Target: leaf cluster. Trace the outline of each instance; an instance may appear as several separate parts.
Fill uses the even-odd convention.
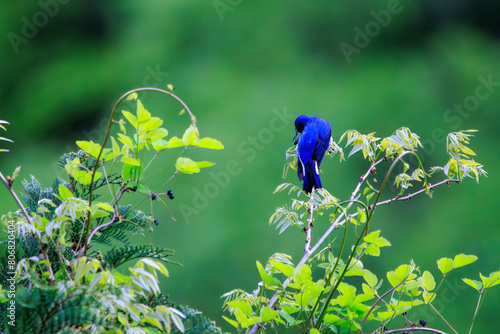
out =
[[[191,124],[186,130],[182,139],[174,136],[167,140],[168,130],[162,127],[163,119],[151,115],[134,92],[124,96],[136,102],[136,112],[122,111],[123,119],[117,121],[120,128],[116,139],[108,133],[110,147],[89,141],[76,141],[81,151],[65,153],[58,162],[67,174],[67,179],[57,178],[51,187],[43,187],[34,176],[22,182],[24,205],[19,201],[20,210],[2,215],[1,223],[11,236],[0,248],[2,265],[0,269],[0,329],[15,333],[91,332],[96,333],[155,333],[166,332],[219,333],[219,329],[198,311],[166,301],[160,289],[160,276],[169,276],[165,264],[179,264],[171,260],[174,250],[149,244],[138,245],[131,243],[131,237],[151,232],[158,223],[153,217],[153,201],[160,201],[168,208],[160,198],[165,195],[173,199],[172,190],[162,194],[156,184],[154,190],[144,181],[148,167],[159,154],[173,148],[193,146],[212,149],[222,149],[223,145],[213,138],[200,138],[195,117],[191,113]],[[171,164],[175,169],[174,176],[180,173],[192,174],[214,164],[205,161],[195,162],[188,158],[180,156]],[[152,210],[149,214],[137,209],[138,200],[129,204],[122,204],[123,196],[127,191],[150,201]],[[16,306],[16,326],[9,325],[7,308],[13,301]],[[154,157],[148,163],[146,159],[148,150],[154,150]],[[125,273],[118,268],[129,262],[133,262]],[[9,289],[13,283],[17,288],[14,296]],[[15,253],[15,259],[7,260],[7,254]],[[108,245],[103,249],[96,248],[97,244]],[[132,134],[127,134],[127,127],[132,127]]]

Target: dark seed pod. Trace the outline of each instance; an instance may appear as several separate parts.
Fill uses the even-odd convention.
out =
[[[156,194],[152,193],[154,194],[151,194],[151,198],[152,200],[156,200],[157,197]]]
[[[424,327],[428,324],[427,323],[425,320],[421,319],[420,321],[419,319],[419,324]]]
[[[167,193],[168,196],[171,200],[175,198],[174,197],[172,190],[168,190]]]

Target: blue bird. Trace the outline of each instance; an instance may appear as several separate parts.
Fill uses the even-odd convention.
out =
[[[319,172],[319,168],[323,158],[330,144],[331,138],[331,128],[330,123],[318,117],[309,117],[301,114],[295,121],[295,136],[293,139],[297,152],[298,157],[297,168],[298,179],[303,182],[303,191],[310,194],[314,189],[318,189],[322,188]],[[300,137],[297,138],[298,133],[300,133]]]

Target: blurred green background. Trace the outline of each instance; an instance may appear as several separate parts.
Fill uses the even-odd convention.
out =
[[[499,166],[500,44],[499,2],[492,1],[412,1],[302,2],[225,0],[203,1],[85,1],[49,0],[37,2],[3,2],[0,14],[0,118],[11,122],[5,135],[16,142],[1,144],[12,151],[0,156],[0,171],[9,175],[16,166],[22,166],[22,179],[34,175],[48,187],[56,176],[65,175],[54,164],[65,151],[76,150],[75,140],[101,141],[112,105],[127,90],[144,86],[164,87],[170,82],[196,115],[201,135],[220,139],[226,147],[223,151],[195,150],[189,156],[218,163],[198,174],[177,176],[167,187],[174,190],[175,200],[167,203],[178,222],[173,222],[164,208],[157,204],[154,213],[160,223],[151,236],[153,244],[174,249],[183,267],[170,267],[170,277],[163,280],[163,288],[176,302],[198,308],[225,329],[232,330],[221,318],[222,294],[237,287],[252,291],[259,280],[254,261],[265,262],[275,251],[292,255],[297,262],[302,252],[304,235],[291,228],[281,235],[267,222],[276,207],[289,202],[284,194],[271,194],[281,182],[286,149],[292,145],[294,117],[303,114],[320,116],[331,122],[334,140],[349,128],[386,137],[403,125],[420,134],[426,166],[444,165],[447,159],[443,134],[469,128],[479,129],[471,145],[490,177],[436,190],[433,199],[422,197],[378,209],[371,229],[380,229],[393,245],[367,264],[380,276],[413,258],[420,267],[438,275],[436,259],[461,253],[479,255],[479,262],[452,274],[437,307],[461,334],[468,329],[477,301],[475,292],[461,283],[460,277],[477,278],[478,270],[485,274],[500,269],[500,230],[497,199]],[[324,160],[323,185],[338,198],[347,199],[367,165],[358,156],[339,164],[337,158]],[[164,119],[170,134],[180,136],[189,124],[187,117],[178,117],[179,105],[165,96],[148,93],[140,96],[148,110]],[[476,323],[476,333],[497,331],[499,289],[493,289],[488,295]],[[171,176],[175,152],[158,163],[157,183]],[[214,176],[228,171],[228,161],[235,161],[239,167],[226,183],[215,187]],[[5,189],[0,189],[2,213],[17,209]],[[430,326],[448,330],[439,318],[432,314],[426,318]],[[287,181],[299,183],[292,172]],[[317,238],[325,224],[312,233]],[[205,192],[206,202],[195,196]],[[182,207],[195,209],[189,216]]]

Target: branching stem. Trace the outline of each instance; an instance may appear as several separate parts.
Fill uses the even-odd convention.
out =
[[[103,152],[110,135],[112,124],[113,126],[113,118],[116,112],[118,105],[132,93],[136,93],[142,91],[154,91],[162,93],[170,96],[177,100],[184,108],[190,115],[192,124],[196,129],[196,119],[186,104],[178,97],[174,94],[166,90],[158,88],[150,87],[144,87],[131,90],[122,95],[115,104],[113,108],[109,119],[107,131],[104,139],[101,145],[101,148],[97,157],[95,165],[91,175],[91,179],[89,191],[89,210],[87,214],[86,228],[85,237],[88,240],[90,230],[91,220],[91,207],[93,198],[94,182],[96,172],[99,167]],[[83,255],[86,255],[88,244],[83,245]],[[82,253],[81,251],[79,257],[81,257]]]
[[[427,187],[405,196],[399,196],[383,201],[379,201],[383,189],[386,184],[393,169],[397,162],[403,158],[406,154],[416,154],[411,151],[404,151],[394,159],[387,173],[383,183],[378,193],[374,203],[368,207],[369,211],[367,219],[367,225],[376,207],[383,205],[387,205],[393,202],[407,200],[411,199],[415,196],[419,195],[441,185],[450,183],[451,182],[460,183],[460,180],[456,179],[446,179],[435,184],[428,184]],[[347,216],[347,218],[343,219],[344,215],[339,215],[327,230],[315,244],[311,248],[309,252],[306,252],[295,268],[297,268],[306,263],[314,252],[315,252],[333,231],[346,223],[351,218],[357,217],[358,213],[354,213]],[[369,175],[373,173],[374,167],[383,161],[388,161],[385,157],[372,163],[370,167],[364,175],[360,179],[350,198],[345,210],[347,210],[356,202],[360,195],[358,194],[361,186]],[[447,334],[444,332],[424,327],[413,327],[412,331],[424,331]],[[275,293],[268,303],[268,307],[272,307],[278,299],[278,293]],[[255,334],[263,324],[261,323],[256,323],[253,327],[249,334]],[[291,281],[291,278],[287,278],[282,284],[282,288],[285,289],[287,284]],[[405,329],[386,331],[386,333],[393,333],[402,332],[409,329]],[[364,233],[368,232],[366,225]]]

